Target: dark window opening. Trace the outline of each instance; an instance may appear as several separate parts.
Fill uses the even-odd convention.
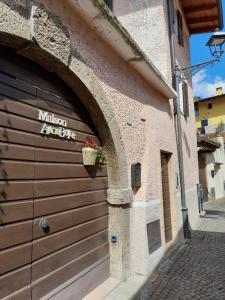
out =
[[[212,109],[212,103],[208,103],[207,106],[208,109]]]
[[[110,10],[113,10],[113,0],[105,0],[105,4],[107,5]]]
[[[203,119],[205,120],[201,120],[201,126],[203,127],[208,126],[208,119]]]
[[[188,93],[188,85],[185,83],[187,82],[183,82],[182,86],[183,98],[183,111],[184,115],[186,118],[189,117],[189,108]]]
[[[179,10],[177,12],[177,29],[178,39],[178,43],[182,46],[184,46],[184,39],[183,24],[183,19],[181,14]]]
[[[195,112],[195,116],[199,116],[200,115],[199,108],[199,104],[197,103],[194,104]]]

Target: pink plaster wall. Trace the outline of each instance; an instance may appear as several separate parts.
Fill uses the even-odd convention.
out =
[[[136,73],[129,68],[127,64],[110,49],[87,25],[79,16],[75,15],[73,10],[62,1],[42,0],[43,4],[51,11],[61,18],[63,25],[67,27],[74,50],[96,75],[107,97],[111,103],[115,112],[116,117],[119,124],[126,153],[129,164],[138,161],[142,163],[142,186],[138,192],[134,196],[136,200],[143,200],[160,198],[161,188],[160,150],[164,150],[173,154],[173,169],[174,169],[172,181],[176,182],[175,174],[178,173],[176,143],[176,137],[175,133],[172,100],[168,100],[151,87]],[[197,164],[195,169],[192,164],[197,161],[197,156],[194,131],[193,118],[190,118],[188,122],[184,122],[184,130],[188,146],[184,147],[185,153],[186,183],[187,187],[193,187],[197,182],[198,175],[197,170]],[[166,65],[170,64],[168,47],[166,47]]]
[[[145,53],[162,73],[169,83],[171,83],[172,74],[171,69],[171,58],[169,39],[168,16],[167,1],[161,0],[145,0],[141,1],[129,0],[113,0],[113,11],[123,25],[140,46]],[[194,108],[192,90],[192,81],[188,79],[189,95],[189,105],[190,117],[186,120],[182,117],[183,139],[184,160],[185,170],[185,183],[187,189],[193,188],[199,180],[197,153],[197,146],[196,142]],[[176,42],[176,63],[182,68],[190,65],[189,32],[183,15],[184,26],[184,47],[182,47]],[[182,14],[183,12],[179,0],[175,0],[175,10],[179,9]]]

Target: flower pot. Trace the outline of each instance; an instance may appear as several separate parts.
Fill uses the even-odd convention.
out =
[[[94,148],[88,147],[84,147],[83,149],[82,147],[83,160],[83,164],[86,165],[95,165],[96,161],[97,155],[98,150]]]

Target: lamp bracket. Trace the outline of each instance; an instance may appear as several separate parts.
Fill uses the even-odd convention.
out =
[[[205,68],[206,66],[210,65],[214,65],[215,62],[219,62],[219,59],[216,59],[208,61],[202,63],[193,65],[183,68],[176,67],[176,71],[178,72],[179,76],[180,81],[191,78],[193,76],[201,70]]]

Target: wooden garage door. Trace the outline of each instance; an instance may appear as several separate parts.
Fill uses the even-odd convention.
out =
[[[102,263],[101,273],[96,275],[90,284],[92,288],[96,286],[108,277],[108,209],[106,201],[107,175],[105,167],[83,167],[81,151],[83,141],[88,138],[100,143],[89,117],[79,100],[66,86],[51,74],[45,72],[35,65],[27,62],[11,53],[1,50],[0,67],[0,223],[0,298],[19,299],[38,299],[67,282],[72,278],[78,278],[89,272],[93,272]],[[40,111],[66,122],[67,128],[76,134],[76,140],[40,134],[43,124],[57,127],[61,126],[38,119]],[[45,229],[40,227],[40,221],[46,218],[49,226]]]

